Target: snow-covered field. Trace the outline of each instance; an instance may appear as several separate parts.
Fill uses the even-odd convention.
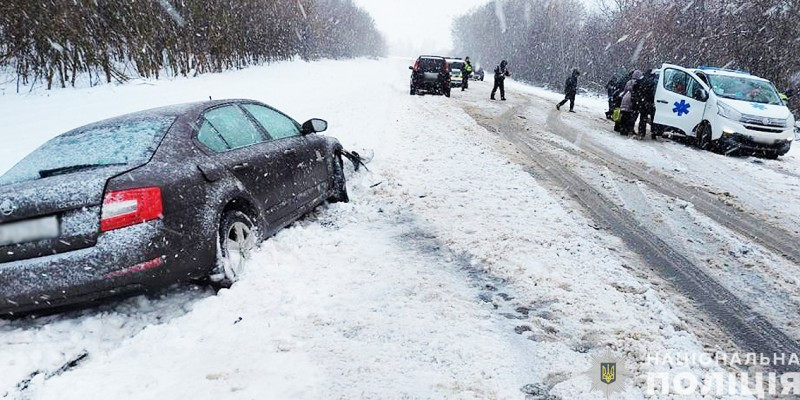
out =
[[[473,82],[468,92],[453,91],[453,98],[408,95],[408,59],[296,62],[170,81],[138,81],[126,85],[0,96],[0,126],[5,126],[0,149],[0,173],[49,138],[74,127],[103,118],[157,106],[208,99],[253,98],[275,106],[301,121],[315,116],[329,120],[331,134],[347,148],[371,155],[370,171],[349,172],[350,203],[325,206],[263,243],[241,282],[215,295],[205,288],[179,287],[155,298],[141,296],[99,308],[34,320],[0,321],[0,396],[49,399],[163,398],[213,399],[360,398],[390,399],[411,398],[524,398],[527,393],[547,393],[562,399],[603,399],[602,393],[589,393],[590,381],[584,376],[594,353],[610,349],[625,356],[635,380],[622,398],[642,399],[645,354],[702,352],[705,344],[687,327],[685,312],[628,266],[621,241],[600,231],[558,193],[546,190],[534,177],[487,142],[492,135],[455,103],[460,100],[499,114],[508,105],[488,102],[489,82]],[[724,187],[753,207],[763,207],[793,221],[800,216],[797,205],[782,207],[781,199],[796,191],[800,160],[797,147],[779,162],[727,159],[672,143],[632,142],[601,131],[601,123],[583,128],[586,134],[607,135],[612,150],[697,184],[705,181]],[[708,159],[729,169],[682,175],[679,165]],[[597,113],[604,105],[604,100],[579,98],[578,112]],[[513,83],[508,88],[553,100],[559,95]],[[73,359],[81,359],[65,372],[58,369]],[[743,175],[758,188],[745,190]],[[530,110],[544,121],[548,111]]]

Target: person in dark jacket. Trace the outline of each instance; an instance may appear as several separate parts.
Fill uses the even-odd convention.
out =
[[[574,112],[574,106],[575,98],[577,91],[577,80],[580,73],[577,69],[574,69],[570,77],[566,79],[565,86],[565,99],[556,105],[557,110],[568,101],[570,102],[570,107],[569,112]]]
[[[639,70],[635,70],[632,74],[631,80],[629,80],[626,84],[622,98],[621,106],[622,118],[620,132],[623,135],[633,135],[635,124],[638,117],[638,112],[635,106],[635,93],[640,82],[643,77],[643,73]]]
[[[607,91],[608,103],[609,110],[605,114],[607,119],[612,119],[615,106],[615,102],[614,98],[617,88],[617,77],[612,77],[605,86]]]
[[[657,76],[651,68],[644,76],[634,87],[633,100],[634,109],[639,113],[638,137],[643,139],[646,136],[647,124],[651,124],[651,136],[654,140],[656,136],[653,130],[653,122],[655,114],[655,94],[657,83]]]
[[[494,73],[494,86],[491,95],[490,99],[495,101],[495,94],[499,87],[502,102],[506,100],[504,88],[504,82],[505,78],[511,75],[511,71],[507,69],[507,64],[508,64],[506,60],[502,60],[500,64],[495,68]]]

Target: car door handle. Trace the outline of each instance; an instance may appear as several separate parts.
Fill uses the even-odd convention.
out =
[[[296,154],[296,150],[292,148],[284,150],[283,154],[286,155],[292,155]]]
[[[664,100],[657,100],[658,103],[667,104],[668,104],[668,101]]]
[[[231,168],[236,171],[247,169],[251,167],[251,166],[249,163],[245,162],[243,163],[236,164]]]

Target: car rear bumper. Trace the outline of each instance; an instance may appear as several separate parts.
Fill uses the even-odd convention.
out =
[[[168,260],[165,254],[167,239],[164,235],[163,221],[157,220],[103,233],[95,246],[70,252],[0,264],[0,314],[7,315],[83,303],[142,289],[144,284],[158,281],[158,277],[165,273]]]

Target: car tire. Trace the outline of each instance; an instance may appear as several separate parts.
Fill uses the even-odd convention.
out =
[[[702,123],[696,130],[695,144],[698,149],[705,150],[710,150],[712,147],[711,130],[711,126],[707,123]]]
[[[246,264],[259,242],[258,234],[253,220],[242,211],[232,210],[225,213],[221,219],[219,226],[217,245],[217,256],[216,263],[209,280],[212,286],[218,289],[229,288],[240,278]]]
[[[326,200],[330,203],[345,202],[349,202],[349,198],[346,185],[346,180],[344,172],[344,163],[341,154],[334,154],[332,184],[332,195]]]
[[[410,88],[410,95],[416,95],[416,90],[413,85]]]
[[[451,95],[451,89],[449,85],[446,85],[443,91],[444,96],[449,98]]]

